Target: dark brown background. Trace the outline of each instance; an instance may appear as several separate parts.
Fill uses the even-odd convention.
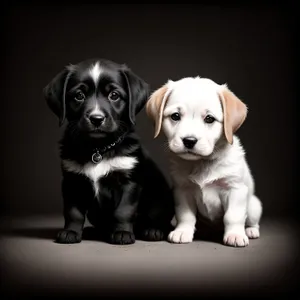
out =
[[[295,41],[295,8],[287,2],[283,5],[180,5],[81,5],[75,4],[51,5],[45,4],[11,4],[3,10],[3,57],[1,113],[2,152],[1,191],[2,214],[60,213],[62,209],[60,189],[60,168],[57,147],[57,142],[61,134],[56,117],[48,109],[42,95],[42,89],[65,65],[94,57],[104,58],[127,64],[150,84],[153,91],[169,79],[177,80],[182,77],[199,75],[210,78],[219,83],[226,83],[249,107],[248,118],[238,133],[246,150],[248,161],[256,181],[257,194],[263,200],[265,216],[291,216],[294,210],[295,164],[296,126]],[[163,149],[163,137],[153,141],[153,129],[143,110],[138,119],[138,130],[145,144],[168,177],[166,156]]]
[[[4,222],[0,224],[1,237],[0,256],[0,294],[17,295],[36,295],[40,297],[56,295],[82,296],[85,300],[89,294],[113,296],[118,293],[123,299],[127,290],[144,298],[151,295],[188,296],[199,291],[198,296],[247,297],[288,295],[291,290],[298,287],[299,275],[296,269],[299,260],[296,227],[291,217],[298,219],[296,169],[297,140],[296,79],[296,1],[282,1],[278,4],[252,4],[248,1],[233,5],[233,0],[216,6],[217,1],[207,1],[210,5],[173,4],[165,5],[103,4],[100,0],[96,6],[85,2],[80,5],[73,1],[61,1],[55,5],[53,1],[21,4],[12,0],[3,2],[0,11],[2,24],[1,115],[0,121],[1,135],[1,212]],[[222,243],[196,242],[182,247],[165,243],[159,245],[138,243],[132,247],[112,247],[103,243],[86,242],[72,247],[58,245],[52,242],[63,223],[60,184],[61,177],[57,143],[61,133],[56,116],[48,109],[42,94],[43,87],[67,64],[95,57],[105,58],[127,64],[150,84],[153,91],[170,79],[176,80],[188,76],[208,77],[219,83],[226,83],[249,107],[248,118],[238,133],[246,150],[247,158],[255,179],[257,192],[264,205],[263,237],[243,250],[223,247]],[[143,110],[138,119],[138,130],[145,145],[168,177],[168,166],[166,154],[163,149],[164,137],[153,140],[153,129]],[[6,231],[6,226],[14,228]]]

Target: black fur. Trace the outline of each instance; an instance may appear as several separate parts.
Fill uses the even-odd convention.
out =
[[[83,165],[91,161],[91,157],[96,148],[100,149],[113,143],[118,137],[123,136],[123,140],[102,154],[103,158],[110,158],[118,156],[129,156],[138,158],[137,166],[132,170],[115,171],[100,179],[99,185],[100,189],[98,197],[95,196],[92,184],[86,176],[68,172],[62,167],[63,178],[62,185],[62,193],[64,201],[64,211],[65,225],[63,230],[59,232],[56,241],[60,243],[77,243],[81,241],[85,217],[98,229],[99,235],[109,242],[115,244],[130,244],[135,242],[136,237],[141,239],[155,241],[165,239],[170,229],[170,222],[174,213],[173,206],[172,193],[165,178],[159,169],[142,148],[135,132],[135,118],[144,106],[149,96],[149,85],[131,71],[127,66],[101,59],[85,61],[65,68],[44,88],[44,94],[49,107],[58,116],[60,126],[67,120],[67,126],[60,144],[60,156],[62,160],[69,159]],[[93,125],[89,119],[92,108],[96,102],[105,116],[103,123],[98,126]],[[101,75],[96,86],[88,71],[97,61],[101,63]],[[80,90],[85,94],[84,102],[73,99]],[[113,101],[110,95],[111,91],[115,91],[120,95],[120,99]]]

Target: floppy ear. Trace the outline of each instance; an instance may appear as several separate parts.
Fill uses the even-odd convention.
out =
[[[127,86],[129,97],[129,106],[128,104],[129,112],[129,119],[132,124],[135,125],[135,123],[136,115],[142,110],[146,103],[148,99],[149,95],[149,87],[148,83],[147,83],[128,68],[128,67],[124,65],[124,69],[122,71],[124,75]]]
[[[167,83],[160,88],[153,92],[148,101],[146,105],[146,112],[149,118],[154,122],[155,128],[154,138],[156,138],[159,134],[160,133],[163,116],[163,112],[168,98],[171,92],[171,88],[170,90]]]
[[[63,70],[53,78],[43,90],[44,98],[45,98],[49,108],[58,116],[59,120],[59,126],[62,126],[64,122],[66,113],[66,107],[65,101],[66,87],[71,74],[71,68],[67,67]]]
[[[222,85],[219,93],[224,115],[224,130],[227,141],[231,144],[233,143],[233,135],[240,127],[244,122],[246,118],[247,114],[247,107],[233,92],[228,89],[227,85]]]

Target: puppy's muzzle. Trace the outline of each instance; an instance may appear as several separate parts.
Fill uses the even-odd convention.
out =
[[[196,144],[198,140],[194,137],[184,137],[186,138],[182,138],[182,141],[184,145],[187,149],[193,149],[193,148]]]
[[[91,123],[92,124],[96,127],[100,127],[104,121],[105,120],[105,116],[101,114],[93,114],[89,116],[89,119]]]

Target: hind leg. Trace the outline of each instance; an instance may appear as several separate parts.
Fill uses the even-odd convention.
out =
[[[247,212],[246,227],[246,235],[250,238],[252,239],[259,238],[260,234],[259,227],[259,223],[261,218],[262,212],[262,204],[260,200],[254,195],[252,195],[249,201],[248,206]]]
[[[145,206],[140,208],[135,228],[138,238],[143,240],[150,241],[157,241],[166,240],[167,235],[172,230],[171,220],[174,214],[174,211],[172,199],[172,194],[171,193],[161,196],[160,201],[155,201],[158,199],[154,197],[149,198],[150,195],[144,196],[144,200]]]
[[[171,220],[174,213],[173,205],[166,203],[165,205],[161,205],[157,204],[147,208],[139,217],[137,223],[137,230],[139,238],[143,240],[150,241],[157,241],[166,240],[169,233],[172,229]]]
[[[171,226],[170,221],[171,217],[167,215],[161,214],[158,215],[153,217],[149,217],[149,214],[144,213],[138,218],[136,228],[136,234],[139,239],[147,241],[159,241],[166,240],[166,237],[171,230]]]

